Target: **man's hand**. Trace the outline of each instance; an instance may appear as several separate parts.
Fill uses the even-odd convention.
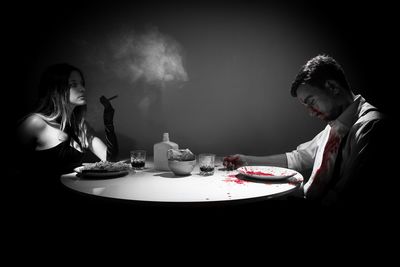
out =
[[[226,170],[233,170],[239,168],[239,167],[247,165],[247,163],[244,157],[245,157],[244,155],[236,154],[234,155],[232,155],[224,157],[223,161],[223,165],[228,169]]]

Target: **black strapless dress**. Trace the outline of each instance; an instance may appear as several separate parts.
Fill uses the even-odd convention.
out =
[[[73,172],[73,169],[82,165],[86,152],[83,153],[70,146],[70,141],[65,141],[49,149],[30,151],[25,151],[23,155],[18,154],[18,162],[17,167],[19,170],[16,181],[19,188],[18,195],[15,196],[15,201],[26,201],[22,203],[28,207],[36,209],[48,208],[51,209],[58,207],[62,204],[66,203],[70,203],[74,195],[69,192],[67,188],[60,183],[60,175]]]
[[[64,141],[56,146],[49,149],[42,150],[38,150],[33,152],[33,159],[35,172],[40,173],[46,173],[55,175],[59,175],[67,173],[73,172],[73,169],[81,165],[84,155],[85,154],[81,152],[70,146],[69,141]]]

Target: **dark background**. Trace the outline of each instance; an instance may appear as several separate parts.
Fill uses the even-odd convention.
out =
[[[393,113],[395,76],[392,67],[396,52],[394,41],[394,8],[383,1],[378,4],[365,3],[357,4],[350,1],[292,3],[288,1],[140,1],[86,2],[62,1],[54,4],[49,2],[16,4],[4,11],[13,14],[3,22],[6,37],[4,55],[7,59],[6,71],[6,116],[14,122],[30,110],[36,98],[36,87],[40,74],[47,65],[60,62],[68,62],[82,69],[86,79],[86,87],[88,98],[88,120],[103,139],[102,106],[97,99],[103,94],[107,96],[118,94],[118,98],[112,102],[116,110],[115,125],[121,148],[121,158],[128,157],[129,150],[136,148],[146,149],[151,155],[153,144],[162,140],[162,132],[169,132],[171,140],[179,144],[181,148],[190,148],[194,153],[211,152],[221,155],[233,153],[254,154],[258,155],[283,152],[294,149],[299,143],[309,140],[324,127],[323,123],[308,116],[306,111],[289,92],[291,83],[300,67],[309,59],[320,53],[331,55],[341,63],[355,92],[361,94],[370,102],[388,113]],[[150,29],[156,29],[162,34],[175,40],[180,46],[188,81],[179,83],[166,83],[163,87],[141,81],[132,82],[126,77],[120,77],[112,71],[110,45],[118,37],[134,32],[138,34],[145,34]],[[148,109],[144,112],[138,108],[140,101],[150,96]]]
[[[88,119],[102,135],[100,95],[120,95],[112,102],[116,110],[115,124],[121,147],[121,158],[127,157],[129,149],[144,148],[152,153],[152,144],[159,141],[164,131],[169,131],[172,140],[194,152],[267,154],[284,152],[313,137],[324,125],[315,119],[309,117],[302,106],[289,93],[291,83],[301,65],[319,53],[326,53],[334,57],[342,64],[355,91],[389,114],[394,114],[397,106],[397,60],[398,46],[394,39],[398,33],[396,8],[386,0],[373,3],[345,1],[291,1],[144,1],[111,1],[107,3],[96,1],[54,1],[46,2],[2,4],[2,61],[4,70],[2,77],[2,134],[6,157],[22,164],[27,159],[18,153],[14,155],[14,127],[18,119],[30,111],[36,96],[36,86],[40,74],[47,65],[63,61],[69,62],[82,69],[86,77],[89,98]],[[256,210],[260,217],[245,212],[239,213],[241,220],[234,216],[226,218],[224,213],[218,210],[215,216],[195,216],[190,221],[185,212],[175,218],[169,214],[138,213],[130,207],[117,215],[101,205],[101,212],[83,209],[79,216],[69,216],[72,212],[60,209],[62,220],[57,220],[53,209],[38,213],[43,208],[28,204],[29,212],[16,205],[24,197],[22,192],[29,191],[24,181],[20,181],[18,187],[2,185],[3,191],[11,195],[4,204],[13,212],[3,220],[15,226],[9,244],[19,252],[24,244],[32,252],[37,244],[26,243],[27,236],[43,242],[43,229],[53,229],[50,245],[63,240],[68,233],[83,233],[72,242],[78,242],[78,250],[87,249],[91,234],[101,239],[99,244],[107,249],[114,247],[114,242],[106,243],[103,239],[111,236],[120,236],[137,244],[139,234],[156,236],[146,249],[166,248],[180,233],[190,241],[204,240],[202,250],[213,242],[207,229],[222,230],[212,237],[223,241],[222,247],[237,249],[238,237],[259,237],[263,232],[269,245],[283,239],[286,247],[302,244],[310,237],[303,234],[304,229],[308,232],[321,225],[322,230],[316,234],[315,244],[336,237],[342,246],[351,237],[358,240],[394,235],[387,223],[396,224],[378,215],[354,220],[359,214],[342,220],[333,220],[329,227],[321,221],[321,217],[309,216],[314,220],[303,228],[297,213],[282,212],[283,217],[277,217],[264,207]],[[171,37],[181,45],[189,80],[180,87],[169,83],[163,95],[163,107],[153,105],[150,113],[142,114],[137,108],[138,102],[149,92],[156,96],[159,89],[145,83],[132,84],[110,72],[103,72],[96,62],[111,56],[106,53],[108,42],[119,34],[133,30],[139,33],[146,32],[149,27],[157,27],[160,32]],[[337,228],[350,230],[351,234],[340,239],[343,234],[335,236]],[[140,226],[148,223],[152,226],[151,231],[143,231]],[[182,231],[180,227],[194,229],[200,234]],[[384,227],[372,225],[374,219],[380,220]],[[227,247],[228,235],[235,238]],[[279,234],[279,239],[271,239],[273,233]],[[162,236],[165,243],[157,243]],[[110,224],[101,228],[104,221]],[[102,51],[96,61],[97,51]],[[124,229],[120,235],[117,229]],[[26,198],[28,203],[34,199]]]

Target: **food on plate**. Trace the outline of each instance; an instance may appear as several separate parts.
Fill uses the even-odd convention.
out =
[[[169,149],[167,152],[167,156],[168,160],[185,161],[190,161],[195,160],[195,155],[188,149]]]
[[[83,173],[86,172],[114,172],[127,171],[131,169],[131,165],[127,163],[121,162],[123,161],[115,162],[104,161],[100,161],[98,162],[85,164],[81,170]]]

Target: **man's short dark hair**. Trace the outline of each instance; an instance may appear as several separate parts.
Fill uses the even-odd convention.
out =
[[[324,88],[324,85],[327,80],[333,80],[337,82],[344,88],[350,91],[350,86],[346,78],[343,70],[339,63],[336,60],[329,56],[321,54],[309,60],[306,64],[302,66],[293,83],[291,87],[291,95],[296,98],[297,94],[297,90],[299,86],[303,84],[307,84],[318,87],[322,89]]]

